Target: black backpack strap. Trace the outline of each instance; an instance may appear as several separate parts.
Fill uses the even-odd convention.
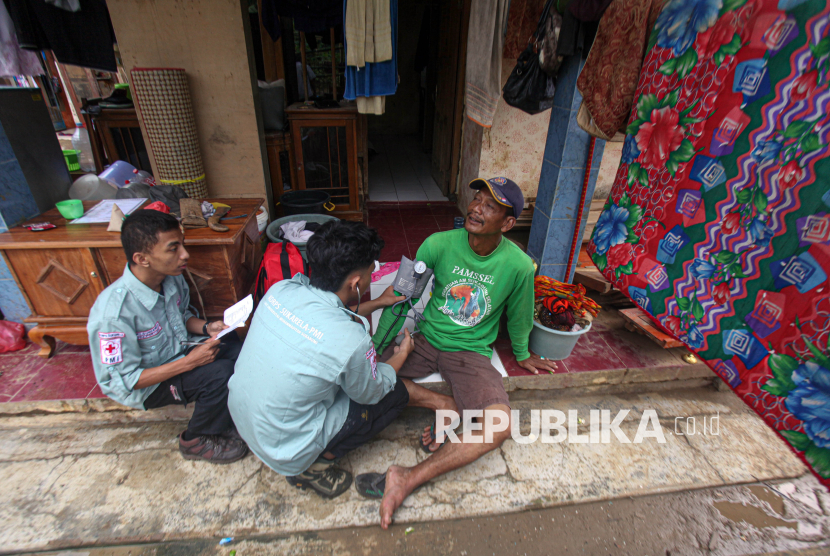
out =
[[[280,263],[282,274],[282,279],[290,279],[292,278],[291,274],[289,254],[287,248],[288,242],[284,240],[282,242],[282,249],[280,255]]]

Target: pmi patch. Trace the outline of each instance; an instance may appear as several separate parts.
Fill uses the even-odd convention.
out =
[[[377,374],[377,355],[374,347],[370,347],[370,349],[366,353],[366,359],[371,362],[371,366],[372,376],[373,380],[376,380]]]
[[[160,334],[163,329],[157,321],[151,329],[137,333],[137,340],[144,340],[152,338]]]
[[[102,364],[107,365],[111,365],[123,362],[122,349],[122,339],[125,333],[112,332],[114,333],[98,333],[99,337],[101,357]]]

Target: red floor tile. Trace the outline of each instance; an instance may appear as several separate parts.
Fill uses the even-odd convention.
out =
[[[76,399],[82,399],[86,397],[96,384],[91,360],[88,355],[77,353],[57,354],[46,361],[36,370],[35,375],[11,400],[13,402],[43,400]]]
[[[665,367],[683,364],[673,350],[658,349],[655,343],[647,337],[625,330],[612,330],[603,333],[603,339],[622,361],[626,368]]]
[[[574,372],[621,369],[627,367],[604,340],[605,333],[592,331],[580,336],[580,337],[570,356],[566,360],[569,371]]]
[[[408,216],[412,216],[427,215],[432,214],[430,206],[424,205],[420,205],[415,204],[407,206],[401,206],[399,209],[401,216],[405,218]]]
[[[458,208],[454,206],[433,206],[429,208],[434,215],[455,216],[462,216],[462,212]]]
[[[434,229],[406,229],[406,237],[407,243],[411,244],[415,243],[419,245],[430,236],[440,231],[437,227]]]
[[[391,211],[385,210],[383,211],[369,211],[368,216],[369,220],[375,222],[379,221],[392,220],[400,220],[402,216],[398,210]]]
[[[2,376],[0,376],[0,400],[5,401],[9,401],[32,380],[36,377],[38,371],[43,365],[45,360],[39,357],[30,355],[5,355],[0,358],[0,371],[2,371]]]
[[[438,215],[434,217],[440,229],[441,228],[447,228],[451,229],[454,225],[454,216],[444,216]]]
[[[409,250],[413,257],[417,256],[416,255],[418,250],[423,242],[418,242],[416,243],[410,243],[409,246]]]
[[[404,244],[393,244],[395,245],[385,246],[381,253],[380,258],[381,262],[399,262],[403,256],[411,258],[408,245]]]
[[[396,229],[403,228],[403,222],[401,218],[393,219],[379,219],[370,217],[369,222],[369,227],[371,227],[380,230]]]
[[[417,216],[405,217],[403,221],[403,227],[408,230],[432,230],[437,231],[439,228],[434,216],[430,214]]]
[[[378,234],[384,241],[387,247],[391,245],[402,244],[407,243],[407,238],[403,229],[387,230],[378,230]]]
[[[508,376],[530,376],[534,374],[519,365],[513,352],[512,345],[509,339],[502,338],[497,340],[494,346]],[[565,373],[569,371],[564,361],[557,361],[558,369],[555,373]]]
[[[371,207],[367,209],[368,214],[371,216],[379,215],[377,216],[395,215],[399,215],[400,211],[398,207],[394,206],[395,207],[385,207],[373,208]]]

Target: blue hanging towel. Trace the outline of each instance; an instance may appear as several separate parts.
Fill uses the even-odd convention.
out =
[[[397,64],[397,37],[398,5],[397,0],[390,0],[393,56],[391,60],[378,63],[366,63],[365,67],[359,69],[353,66],[346,66],[345,72],[346,82],[344,97],[349,100],[353,100],[357,97],[384,96],[392,95],[396,92],[398,79]],[[344,21],[345,19],[345,7],[348,0],[344,0]],[[348,50],[348,44],[344,45]]]

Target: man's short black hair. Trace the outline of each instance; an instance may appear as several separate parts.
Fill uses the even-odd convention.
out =
[[[363,270],[378,259],[384,243],[376,231],[359,222],[337,220],[323,224],[309,240],[307,246],[307,254],[310,267],[310,281],[312,286],[330,292],[335,292],[340,289],[348,276],[356,270]]]
[[[139,210],[126,217],[122,224],[121,237],[122,245],[129,264],[133,264],[133,254],[138,253],[149,253],[158,241],[158,234],[180,228],[179,223],[174,216],[155,210]]]

